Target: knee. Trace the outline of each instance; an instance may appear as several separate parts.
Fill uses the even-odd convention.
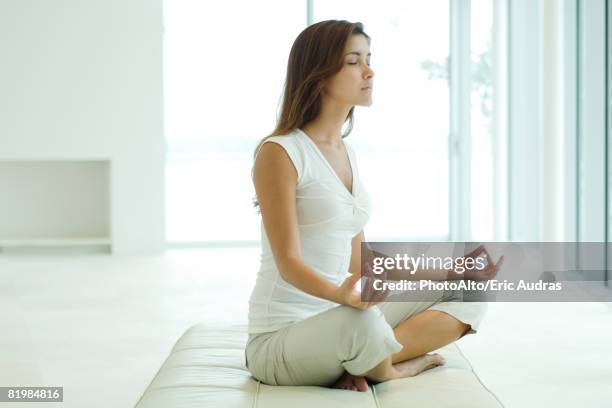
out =
[[[349,334],[353,342],[373,344],[384,343],[390,336],[394,338],[393,330],[386,320],[383,314],[378,307],[374,306],[364,310],[352,308],[348,312],[342,328],[343,332]]]
[[[340,335],[340,341],[337,346],[339,359],[343,362],[344,368],[351,373],[365,373],[364,367],[370,368],[376,363],[380,363],[384,356],[400,351],[403,347],[396,339],[392,328],[386,320],[383,314],[376,305],[365,310],[354,309],[345,311],[343,323],[339,325]]]

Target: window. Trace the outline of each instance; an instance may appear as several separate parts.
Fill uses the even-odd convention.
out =
[[[494,207],[493,198],[493,163],[494,153],[492,139],[493,130],[492,87],[492,4],[491,0],[471,0],[471,63],[472,67],[471,86],[471,186],[471,204],[472,236],[475,240],[484,241],[493,240],[493,211]]]
[[[500,175],[492,171],[493,137],[491,131],[492,88],[495,84],[492,72],[492,0],[472,0],[472,40],[459,45],[468,59],[471,46],[472,87],[462,93],[462,98],[452,102],[449,78],[451,47],[451,23],[470,16],[469,1],[453,3],[446,0],[419,2],[384,0],[374,3],[364,1],[342,0],[278,2],[274,1],[234,1],[211,4],[197,1],[165,0],[164,5],[164,61],[165,129],[167,144],[166,201],[168,242],[178,245],[207,242],[258,242],[260,237],[260,217],[252,206],[254,191],[251,179],[252,153],[258,141],[273,131],[281,101],[288,55],[293,41],[306,24],[328,19],[343,19],[362,22],[371,39],[372,65],[375,71],[373,106],[355,108],[355,127],[347,140],[357,151],[360,174],[373,202],[373,214],[365,230],[369,240],[446,240],[456,235],[457,224],[451,221],[467,215],[477,239],[488,239],[493,231],[493,178]],[[452,158],[450,148],[451,104],[469,106],[460,111],[462,117],[471,116],[471,127],[461,130],[461,138],[467,142],[473,162],[461,157],[459,162]],[[453,198],[461,184],[454,167],[457,163],[474,186],[460,212],[452,211],[456,206]]]
[[[166,190],[167,242],[216,241],[259,241],[259,218],[252,204],[254,190],[251,180],[252,152],[258,141],[273,130],[280,101],[288,54],[293,40],[306,25],[306,9],[303,2],[248,1],[210,2],[178,0],[167,0],[164,4],[164,59],[165,131],[167,143]]]
[[[421,2],[381,0],[373,7],[371,2],[347,0],[314,1],[314,22],[330,19],[344,19],[362,22],[366,33],[371,37],[371,65],[375,71],[373,101],[371,107],[355,107],[355,128],[347,140],[356,150],[360,173],[364,184],[372,199],[373,211],[366,229],[366,236],[368,240],[380,239],[401,240],[418,238],[422,239],[443,240],[449,236],[449,163],[448,148],[449,126],[449,93],[447,67],[449,51],[449,2],[445,0]]]

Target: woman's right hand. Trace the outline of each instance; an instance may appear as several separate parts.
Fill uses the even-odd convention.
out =
[[[361,293],[355,289],[355,285],[361,277],[359,274],[352,274],[347,277],[337,289],[335,293],[335,298],[337,303],[353,307],[362,310],[368,309],[370,307],[383,302],[388,293],[388,289],[384,291],[378,291],[371,296],[366,297],[372,301],[361,301]],[[366,279],[372,279],[367,277],[366,277]],[[370,285],[365,286],[369,287]]]

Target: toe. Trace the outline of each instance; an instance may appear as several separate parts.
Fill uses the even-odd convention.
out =
[[[356,377],[353,383],[356,388],[360,391],[363,392],[368,390],[368,384],[365,378],[366,377]]]

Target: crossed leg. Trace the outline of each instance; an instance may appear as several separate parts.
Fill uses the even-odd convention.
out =
[[[396,326],[393,330],[396,338],[404,347],[401,351],[388,357],[372,369],[360,375],[353,375],[346,372],[332,387],[358,391],[368,391],[367,379],[375,383],[396,378],[402,378],[416,375],[425,370],[445,363],[444,359],[438,354],[429,355],[425,354],[458,340],[469,331],[471,326],[458,320],[449,314],[438,310],[425,310],[410,317]]]
[[[391,360],[393,364],[411,359],[437,349],[458,340],[470,330],[470,325],[462,322],[449,314],[438,310],[426,310],[409,318],[397,326],[394,330],[395,337],[404,347],[400,352],[393,354]]]
[[[374,382],[414,375],[430,367],[445,363],[441,357],[427,353],[453,341],[465,334],[465,330],[471,327],[475,333],[484,314],[479,304],[448,301],[455,299],[454,295],[437,297],[433,300],[404,302],[394,298],[363,311],[340,305],[274,332],[258,335],[245,349],[249,369],[254,376],[267,384],[276,385],[308,385],[331,386],[344,376],[347,385],[335,384],[339,388],[367,390],[367,380]],[[353,377],[345,377],[345,372],[352,373]]]

